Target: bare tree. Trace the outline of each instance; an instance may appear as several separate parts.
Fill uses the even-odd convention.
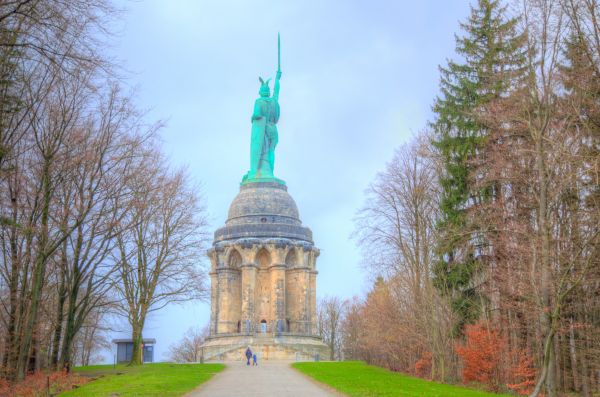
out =
[[[188,330],[180,341],[170,346],[168,356],[169,360],[180,363],[197,363],[203,361],[203,352],[201,347],[209,333],[209,327],[205,325],[202,329],[193,327]]]
[[[106,327],[104,325],[106,312],[105,307],[100,306],[91,310],[89,314],[85,317],[85,320],[76,334],[72,343],[71,360],[73,364],[86,366],[94,363],[100,361],[101,357],[101,352],[111,348],[111,343],[109,339]]]
[[[397,150],[394,157],[367,190],[366,204],[357,214],[355,236],[364,254],[365,264],[369,271],[384,277],[380,284],[386,284],[376,291],[369,302],[379,308],[396,307],[396,314],[383,320],[397,339],[407,340],[407,333],[416,340],[403,347],[413,351],[405,357],[412,357],[412,362],[404,364],[402,368],[407,371],[424,351],[432,352],[432,376],[444,380],[447,374],[445,370],[452,350],[448,332],[448,322],[452,317],[448,311],[448,304],[439,296],[433,282],[434,251],[437,239],[435,226],[438,208],[438,193],[436,171],[438,166],[424,137],[402,147]],[[399,328],[394,328],[390,319],[398,316],[404,319],[396,323]],[[406,329],[412,325],[412,331]],[[375,313],[366,313],[370,316]]]
[[[21,295],[26,294],[28,299],[18,299],[13,301],[18,307],[15,313],[8,318],[14,325],[9,325],[12,335],[7,345],[10,350],[7,354],[7,368],[16,369],[16,373],[8,376],[22,379],[25,374],[39,311],[46,274],[47,265],[56,251],[83,219],[91,208],[84,208],[79,217],[67,225],[60,225],[56,223],[52,212],[60,182],[70,174],[68,155],[65,143],[81,120],[87,87],[85,78],[79,79],[71,79],[63,75],[64,79],[56,79],[56,83],[51,93],[47,96],[39,113],[29,114],[30,139],[31,147],[27,154],[22,172],[30,178],[27,185],[20,187],[21,197],[29,212],[25,214],[24,222],[15,222],[11,225],[14,238],[23,238],[26,245],[25,257],[20,260],[16,251],[12,257],[12,265],[9,278],[11,287],[21,289]],[[13,179],[16,183],[23,183],[23,178]],[[13,246],[16,250],[19,243],[14,241]],[[16,290],[13,289],[12,296],[16,296]]]
[[[55,255],[74,229],[82,222],[89,209],[83,206],[77,217],[72,217],[68,223],[61,223],[57,218],[58,199],[63,183],[72,177],[72,158],[66,144],[82,126],[94,87],[94,79],[110,70],[110,64],[101,56],[100,43],[107,35],[105,22],[115,11],[108,1],[17,0],[0,3],[0,180],[7,193],[7,204],[0,214],[0,224],[4,225],[2,276],[8,291],[5,322],[6,330],[2,360],[5,375],[9,380],[22,379],[28,369],[39,366],[41,339],[48,329],[44,298],[50,297],[46,290],[65,275],[55,278],[52,272]]]
[[[58,342],[63,336],[60,357],[60,366],[68,370],[71,366],[72,356],[70,351],[74,339],[89,313],[110,302],[106,297],[117,280],[113,276],[115,263],[109,259],[115,244],[116,226],[125,215],[127,198],[122,177],[133,164],[136,156],[141,153],[140,146],[151,137],[155,126],[137,135],[132,132],[140,129],[138,117],[128,98],[121,96],[117,85],[112,85],[90,117],[86,119],[82,129],[67,144],[73,169],[74,177],[63,185],[61,200],[64,211],[58,214],[65,224],[70,224],[70,218],[79,219],[84,211],[88,213],[65,241],[60,250],[60,272],[65,276],[59,287],[57,325],[54,341],[52,363],[57,366],[59,357]],[[64,333],[61,332],[63,312],[60,300],[65,300]]]
[[[0,170],[5,168],[4,160],[13,153],[14,147],[27,131],[26,125],[28,121],[23,112],[36,112],[39,104],[49,92],[43,88],[52,84],[58,70],[77,79],[77,70],[99,69],[109,73],[111,65],[101,54],[103,39],[109,36],[108,23],[118,12],[107,0],[94,1],[84,0],[65,1],[61,0],[16,0],[0,2],[0,96]],[[31,85],[36,80],[43,83],[31,94],[25,89],[25,85]]]
[[[206,219],[197,194],[189,186],[184,171],[169,172],[159,154],[153,152],[130,174],[126,176],[130,200],[127,215],[120,223],[120,230],[116,237],[117,245],[115,257],[121,281],[116,288],[123,302],[120,308],[121,313],[127,318],[132,328],[132,337],[134,345],[131,365],[142,364],[141,353],[142,332],[148,313],[159,310],[170,303],[196,299],[205,299],[207,292],[204,282],[205,276],[201,265],[202,251],[205,240]]]
[[[327,296],[320,300],[317,310],[318,330],[325,343],[330,347],[330,360],[341,360],[343,352],[342,349],[342,324],[345,312],[347,306],[347,302],[335,296]]]

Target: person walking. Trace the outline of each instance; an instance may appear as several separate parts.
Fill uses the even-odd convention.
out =
[[[257,362],[257,355],[255,352],[253,355],[253,366],[257,366],[258,365]]]
[[[250,363],[250,359],[252,358],[253,354],[251,348],[250,350],[250,346],[248,346],[247,351],[246,349],[245,355],[247,359],[247,364],[249,367]]]

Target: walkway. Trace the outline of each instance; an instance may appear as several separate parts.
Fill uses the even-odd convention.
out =
[[[185,396],[189,397],[230,397],[235,396],[254,397],[333,397],[337,395],[328,391],[290,367],[291,362],[279,361],[261,361],[257,367],[246,366],[244,362],[226,362],[227,368],[203,385]]]

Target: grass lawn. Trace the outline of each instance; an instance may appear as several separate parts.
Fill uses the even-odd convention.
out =
[[[362,362],[353,361],[349,362],[308,362],[294,363],[293,367],[318,381],[328,385],[345,394],[356,397],[429,397],[490,397],[509,396],[485,392],[456,386],[432,382],[394,372],[378,367],[368,365]]]
[[[215,374],[224,369],[224,364],[184,364],[156,363],[133,367],[119,365],[115,368],[111,365],[100,365],[74,368],[75,372],[83,376],[98,377],[98,378],[76,389],[60,394],[61,397],[82,396],[111,396],[115,397],[138,396],[181,396],[209,379]]]

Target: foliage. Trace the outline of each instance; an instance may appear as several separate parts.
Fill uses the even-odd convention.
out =
[[[28,375],[24,380],[13,385],[9,385],[8,382],[0,382],[0,396],[7,396],[32,397],[44,397],[48,395],[48,392],[53,395],[79,387],[88,382],[88,379],[74,374],[70,374],[64,371],[59,371],[48,373],[39,371],[35,373]]]
[[[367,396],[372,397],[436,397],[440,396],[449,397],[497,397],[501,395],[450,385],[433,382],[409,376],[359,362],[322,362],[316,363],[312,362],[294,363],[293,367],[316,380],[334,388],[345,395],[359,397]]]
[[[433,106],[436,118],[432,125],[435,134],[433,142],[444,166],[439,181],[442,193],[439,204],[441,213],[437,224],[440,234],[437,250],[439,259],[434,267],[436,286],[451,297],[453,310],[460,316],[454,330],[455,335],[459,335],[464,325],[475,321],[479,316],[481,296],[474,286],[474,279],[481,266],[481,253],[486,244],[474,223],[469,221],[467,214],[468,209],[484,201],[490,200],[490,188],[474,189],[471,178],[473,167],[472,159],[476,156],[488,134],[488,128],[476,114],[485,104],[504,93],[509,85],[505,71],[520,67],[523,36],[516,32],[516,19],[507,17],[506,7],[498,0],[479,0],[471,9],[471,14],[467,22],[460,24],[465,36],[456,38],[456,53],[465,60],[461,63],[449,61],[447,67],[441,67],[440,95]]]
[[[84,396],[107,397],[117,395],[122,397],[133,396],[181,396],[208,380],[214,375],[224,369],[224,364],[170,364],[157,363],[131,367],[118,365],[114,370],[112,366],[101,366],[79,367],[74,371],[91,377],[95,375],[100,377],[75,390],[61,394],[61,397]]]
[[[421,357],[415,364],[415,373],[418,377],[429,379],[431,378],[432,360],[432,353],[425,351],[421,356]]]
[[[388,368],[414,373],[427,367],[424,352],[431,352],[432,379],[455,380],[463,362],[465,380],[482,382],[495,389],[507,384],[519,392],[552,397],[573,392],[588,396],[600,390],[597,381],[600,354],[598,318],[600,275],[600,178],[600,7],[597,0],[525,0],[508,8],[509,1],[481,0],[474,2],[469,19],[461,25],[464,35],[457,37],[456,58],[441,69],[440,93],[434,105],[433,131],[420,134],[417,139],[430,139],[435,151],[422,148],[415,163],[400,161],[396,155],[366,190],[367,203],[356,219],[357,233],[369,273],[379,278],[370,292],[347,312],[345,347],[355,357]],[[433,170],[432,185],[420,189],[420,195],[410,187],[419,180],[417,171],[422,158],[429,159],[427,170]],[[415,222],[411,216],[435,223],[435,231],[423,233],[425,222]],[[479,321],[489,329],[468,327],[470,336],[461,335],[466,325]],[[439,211],[426,211],[425,196]],[[513,355],[518,350],[530,352],[528,359]],[[487,352],[485,356],[469,345],[473,344]],[[432,283],[437,289],[437,295],[427,289]]]
[[[465,339],[464,343],[457,343],[455,348],[458,354],[463,361],[463,383],[478,382],[486,385],[494,390],[498,390],[499,384],[499,366],[501,362],[501,355],[504,350],[504,341],[497,330],[488,328],[484,323],[480,323],[467,325],[465,328]]]
[[[516,365],[511,368],[511,373],[512,377],[516,382],[507,384],[507,387],[511,390],[520,395],[529,395],[533,390],[536,383],[535,380],[539,372],[533,367],[533,358],[528,351],[522,351],[518,353],[518,361]]]
[[[439,167],[433,156],[428,139],[420,137],[397,149],[392,159],[367,190],[366,202],[356,218],[356,236],[365,257],[365,264],[369,271],[379,276],[364,300],[355,300],[346,320],[345,342],[354,357],[395,370],[412,373],[416,362],[426,350],[431,352],[431,378],[442,381],[454,377],[453,370],[448,364],[452,355],[451,331],[454,321],[454,316],[447,301],[434,286],[431,276],[434,264],[436,236],[435,221],[438,215],[439,194],[436,185],[437,180],[435,170]]]

